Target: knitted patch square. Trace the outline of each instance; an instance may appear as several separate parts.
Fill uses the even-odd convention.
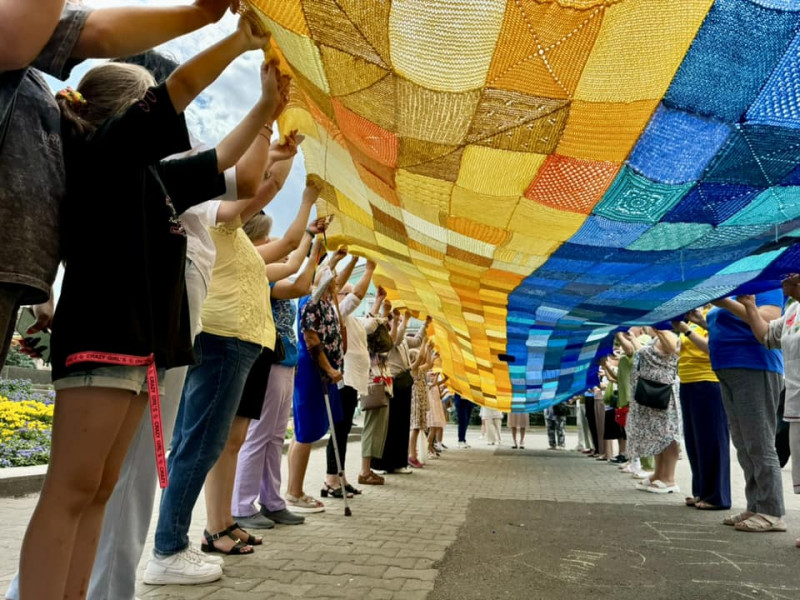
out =
[[[657,183],[639,175],[628,167],[624,167],[601,201],[594,209],[593,213],[611,220],[627,222],[644,223],[655,223],[675,205],[687,193],[692,184],[670,185]]]

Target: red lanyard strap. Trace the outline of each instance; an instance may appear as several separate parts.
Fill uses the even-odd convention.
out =
[[[81,352],[67,356],[66,363],[67,367],[86,362],[99,363],[120,366],[147,366],[147,379],[150,413],[154,444],[156,465],[158,474],[159,484],[162,489],[166,488],[168,484],[168,478],[162,422],[158,375],[154,356],[142,357],[100,352]]]

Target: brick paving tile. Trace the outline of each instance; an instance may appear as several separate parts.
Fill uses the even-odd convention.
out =
[[[404,600],[424,600],[433,588],[437,564],[455,540],[472,498],[618,503],[654,505],[682,503],[683,494],[665,497],[635,492],[631,477],[621,474],[616,467],[583,458],[572,452],[542,452],[548,446],[543,430],[529,430],[525,451],[513,451],[507,445],[495,450],[478,440],[477,428],[470,429],[468,437],[474,448],[465,450],[456,449],[455,427],[447,426],[444,442],[451,447],[442,457],[410,475],[389,475],[384,486],[363,486],[363,494],[350,500],[353,516],[345,518],[341,500],[326,499],[326,513],[308,515],[304,526],[282,526],[263,532],[264,542],[251,557],[226,558],[224,579],[203,586],[138,586],[141,600],[268,600],[272,598],[354,598]],[[16,569],[20,541],[37,497],[0,499],[0,520],[4,525],[4,535],[0,547],[0,591],[4,590]],[[316,495],[325,473],[325,450],[313,449],[306,482],[306,493]],[[732,471],[734,504],[737,509],[744,503],[742,475],[734,460]],[[198,542],[204,525],[205,509],[202,496],[195,511],[191,533],[192,540]],[[789,467],[783,470],[787,509],[800,510],[800,497],[791,494]],[[685,491],[691,488],[688,460],[681,460],[678,467],[677,481]],[[361,453],[357,442],[348,446],[348,465],[354,480]],[[568,432],[568,448],[575,444],[575,432]],[[790,530],[796,534],[799,524],[789,522]],[[511,437],[503,430],[505,441]]]

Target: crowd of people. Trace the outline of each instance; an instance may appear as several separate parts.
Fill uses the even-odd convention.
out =
[[[273,127],[288,102],[289,79],[271,62],[260,73],[261,96],[247,115],[214,149],[193,142],[182,113],[241,53],[264,48],[270,39],[243,17],[235,31],[180,66],[149,48],[222,18],[231,0],[198,0],[192,5],[91,10],[60,0],[41,0],[34,14],[21,3],[5,3],[0,14],[0,216],[7,237],[0,251],[0,326],[3,330],[0,364],[5,359],[19,306],[35,305],[36,329],[52,328],[53,385],[56,393],[51,460],[42,492],[22,543],[19,575],[8,598],[119,600],[134,597],[136,569],[145,547],[159,482],[162,488],[154,544],[143,578],[149,584],[213,582],[223,574],[223,555],[252,554],[264,540],[256,532],[304,522],[305,515],[325,510],[325,503],[305,488],[311,446],[331,431],[320,498],[343,499],[363,493],[359,486],[384,485],[389,474],[409,474],[445,451],[442,435],[451,401],[458,415],[459,447],[468,447],[465,435],[473,404],[449,392],[430,333],[430,317],[410,336],[411,312],[394,309],[381,288],[366,316],[356,316],[376,269],[370,261],[356,284],[348,284],[358,260],[341,247],[328,255],[322,238],[330,219],[310,219],[321,185],[310,178],[294,221],[280,238],[271,234],[272,220],[262,211],[283,186],[302,137],[288,131],[276,142]],[[705,511],[731,507],[728,444],[732,441],[745,476],[747,507],[723,522],[746,532],[786,531],[781,476],[774,441],[785,366],[785,419],[791,422],[795,491],[800,494],[800,389],[797,302],[783,312],[783,293],[775,291],[726,299],[692,313],[669,329],[635,327],[617,336],[618,350],[601,361],[602,381],[578,403],[587,454],[616,463],[639,479],[638,489],[658,494],[676,493],[675,472],[682,434],[694,479],[686,505]],[[50,93],[39,71],[64,79],[82,58],[124,57],[89,69],[76,88]],[[345,470],[350,430],[358,404],[365,413],[360,468],[354,486]],[[564,412],[556,406],[547,416],[550,448],[564,449]],[[205,492],[205,526],[199,549],[188,536],[200,492]],[[281,495],[281,455],[291,410],[294,425],[285,495]],[[484,407],[482,415],[489,444],[500,444],[501,412]],[[511,420],[513,448],[525,448],[526,414]],[[66,269],[57,307],[53,306],[52,282],[62,260]],[[785,281],[784,294],[800,300],[800,276]]]
[[[243,17],[235,31],[181,65],[149,48],[221,18],[231,1],[198,0],[192,6],[89,10],[77,4],[47,1],[35,19],[16,5],[2,8],[2,145],[0,209],[5,232],[19,239],[3,246],[0,315],[4,335],[0,364],[5,360],[20,305],[34,305],[37,330],[52,328],[52,376],[56,396],[50,464],[44,486],[22,544],[19,572],[7,598],[131,600],[160,484],[161,492],[153,549],[143,577],[150,584],[210,583],[223,575],[223,556],[252,554],[263,541],[260,533],[277,525],[302,525],[306,514],[326,510],[322,501],[305,490],[311,445],[329,433],[327,474],[318,495],[333,500],[362,494],[358,486],[385,485],[387,475],[410,473],[444,451],[445,404],[451,401],[427,319],[409,336],[412,313],[393,308],[382,287],[366,316],[355,316],[371,282],[376,265],[369,260],[355,285],[348,283],[359,259],[341,247],[328,255],[323,241],[329,218],[310,219],[321,185],[309,178],[296,217],[280,238],[263,210],[283,186],[302,137],[290,131],[277,140],[272,128],[288,102],[289,79],[274,62],[261,66],[260,98],[242,121],[213,149],[194,142],[183,117],[186,107],[242,53],[265,48],[270,39]],[[63,79],[82,58],[129,56],[92,67],[76,86],[51,95],[38,70]],[[358,483],[349,481],[345,468],[350,429],[359,402],[365,415]],[[198,547],[188,536],[199,494],[205,494],[205,527]],[[281,494],[281,459],[290,415],[294,425],[285,495]],[[59,262],[66,267],[57,307],[51,289]]]
[[[637,490],[659,494],[680,493],[674,477],[683,442],[692,472],[691,492],[685,498],[685,505],[700,510],[727,510],[731,508],[730,447],[732,443],[745,479],[745,510],[724,517],[721,523],[746,532],[786,532],[782,478],[776,440],[779,421],[788,421],[794,492],[800,494],[800,380],[798,374],[800,275],[789,275],[780,288],[757,294],[725,298],[689,312],[684,318],[660,327],[634,327],[616,334],[614,352],[599,360],[599,384],[571,402],[576,405],[579,451],[598,460],[612,463],[638,480]]]

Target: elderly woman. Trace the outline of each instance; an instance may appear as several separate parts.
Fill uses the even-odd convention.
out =
[[[622,336],[623,350],[630,344],[635,348],[634,365],[631,380],[634,400],[631,404],[627,423],[636,433],[629,441],[631,454],[635,456],[655,455],[655,472],[637,485],[637,489],[658,494],[676,493],[680,491],[675,481],[675,472],[679,455],[679,444],[681,432],[681,420],[678,405],[679,390],[677,373],[678,361],[677,337],[671,331],[651,329],[653,341],[644,347],[640,345],[638,339],[629,333]]]
[[[790,435],[793,487],[795,493],[800,495],[800,323],[798,319],[800,308],[800,275],[792,274],[783,281],[783,293],[793,300],[782,317],[768,321],[757,305],[755,296],[740,296],[736,299],[745,309],[745,320],[750,326],[755,338],[763,343],[769,349],[782,349],[784,360],[786,364],[784,420],[790,423]],[[800,539],[796,543],[800,548]]]
[[[366,336],[377,328],[377,321],[370,317],[363,318],[356,317],[354,313],[361,303],[369,288],[376,266],[371,260],[366,262],[364,273],[355,286],[347,284],[359,259],[356,255],[350,261],[337,277],[337,286],[339,290],[339,314],[345,327],[347,343],[343,363],[343,387],[339,390],[342,410],[341,418],[333,424],[335,435],[329,438],[326,450],[327,460],[326,478],[321,493],[323,497],[341,498],[345,493],[349,496],[362,493],[343,478],[345,487],[344,492],[339,483],[334,440],[335,436],[342,469],[345,470],[347,443],[359,397],[369,393],[370,359]]]
[[[745,305],[732,298],[717,301],[707,315],[711,364],[720,382],[723,402],[729,423],[731,438],[745,478],[746,511],[723,518],[723,523],[741,531],[754,532],[786,531],[781,470],[775,446],[777,411],[783,380],[783,359],[780,350],[766,348],[762,343],[763,337],[755,337],[748,322],[748,311]],[[780,288],[745,298],[765,322],[780,320],[783,302],[783,293]]]
[[[334,421],[342,418],[338,384],[344,378],[342,373],[344,350],[343,334],[334,300],[336,292],[335,267],[347,254],[346,248],[339,248],[330,259],[327,266],[318,272],[312,296],[301,299],[299,304],[298,327],[300,334],[298,349],[298,363],[293,404],[294,426],[294,438],[289,451],[289,477],[285,496],[287,504],[293,511],[303,513],[324,512],[324,504],[304,492],[303,486],[312,444],[322,438],[328,430],[330,425],[325,404],[325,394],[329,399]]]

